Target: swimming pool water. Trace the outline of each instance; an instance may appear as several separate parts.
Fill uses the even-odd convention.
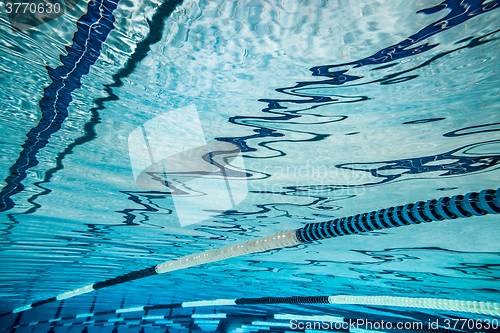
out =
[[[475,1],[167,1],[81,0],[69,12],[41,25],[24,30],[14,29],[2,3],[0,26],[1,85],[0,212],[1,243],[0,302],[2,313],[82,287],[181,257],[336,218],[419,201],[500,187],[499,74],[500,1]],[[350,295],[422,297],[491,302],[499,302],[499,248],[498,216],[486,215],[352,235],[234,258],[146,278],[45,305],[22,313],[20,324],[62,317],[143,305],[221,299],[323,295]],[[491,318],[483,315],[369,306],[270,305],[213,309],[243,315],[287,313],[379,318]],[[170,331],[244,331],[243,321],[188,325],[179,320]],[[152,164],[153,155],[167,156],[153,181],[139,182],[136,163]],[[1,318],[2,328],[15,326],[16,314]],[[91,323],[63,329],[106,330]],[[18,327],[20,331],[49,330],[48,326]],[[132,331],[143,324],[115,327]],[[200,172],[198,162],[213,168]],[[146,137],[147,147],[137,143]]]

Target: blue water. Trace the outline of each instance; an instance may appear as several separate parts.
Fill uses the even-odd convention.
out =
[[[4,312],[96,282],[188,255],[323,221],[407,203],[499,187],[500,136],[499,131],[500,1],[302,1],[182,1],[176,2],[99,0],[79,3],[67,13],[44,24],[22,31],[14,30],[2,6],[0,21],[1,92],[0,199],[1,257],[0,307]],[[22,321],[50,320],[60,308],[61,317],[94,311],[105,311],[127,306],[242,297],[332,295],[380,295],[499,302],[500,235],[497,216],[489,215],[353,235],[235,258],[139,280],[26,311]],[[231,177],[247,185],[241,200],[224,209],[216,207],[223,200],[205,201],[214,210],[190,225],[180,226],[183,212],[195,215],[208,211],[190,203],[182,209],[175,200],[199,194],[179,176],[166,177],[170,187],[150,189],[136,181],[130,135],[149,121],[187,107],[195,108],[199,121],[186,123],[182,137],[173,125],[161,127],[160,137],[175,138],[179,146],[194,142],[189,133],[200,126],[206,142],[228,143],[237,148],[244,165],[233,166]],[[428,316],[485,318],[479,315],[355,306],[282,306],[226,308],[222,310],[248,314],[288,312],[398,318],[424,318]],[[2,327],[13,324],[10,316]],[[183,168],[193,164],[190,158]]]

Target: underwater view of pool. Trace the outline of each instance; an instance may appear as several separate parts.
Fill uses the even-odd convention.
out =
[[[282,332],[494,332],[500,330],[500,96],[500,0],[240,0],[28,0],[3,0],[0,4],[0,332],[19,333]]]

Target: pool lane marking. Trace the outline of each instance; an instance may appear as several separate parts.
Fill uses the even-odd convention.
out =
[[[73,36],[73,45],[65,47],[67,55],[61,55],[60,60],[64,64],[54,69],[47,66],[47,70],[52,83],[44,89],[44,95],[39,104],[42,114],[41,118],[36,126],[30,130],[22,147],[23,148],[17,160],[10,169],[10,175],[5,179],[6,184],[0,192],[0,212],[6,211],[16,206],[11,197],[25,189],[21,182],[26,178],[28,169],[39,164],[35,155],[48,144],[51,135],[59,131],[68,115],[68,107],[72,100],[72,92],[81,87],[81,78],[88,73],[99,57],[103,43],[113,28],[114,19],[113,12],[117,7],[119,0],[94,0],[89,2],[87,12],[77,22],[77,30]]]

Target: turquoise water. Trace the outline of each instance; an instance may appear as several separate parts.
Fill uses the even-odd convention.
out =
[[[80,2],[67,13],[39,26],[20,31],[13,30],[3,4],[0,21],[1,93],[0,199],[1,259],[0,309],[6,312],[71,290],[191,254],[238,243],[312,223],[423,200],[499,187],[499,65],[500,10],[498,1],[447,1],[439,8],[440,1],[195,1],[169,2],[120,0],[116,5],[111,2]],[[241,297],[332,295],[377,295],[499,302],[500,235],[497,215],[486,215],[347,236],[239,257],[142,279],[47,305],[23,313],[25,323],[54,318],[59,307],[61,317],[125,307]],[[203,191],[196,190],[188,174],[201,156],[179,155],[181,161],[166,177],[168,182],[138,182],[135,161],[146,153],[130,139],[136,129],[148,130],[147,123],[156,128],[155,144],[168,155],[213,142],[237,149],[227,162],[230,182],[225,183],[221,175],[204,176]],[[227,312],[254,314],[288,312],[381,318],[489,318],[481,315],[363,306],[277,306],[222,308]],[[104,18],[96,24],[88,25],[97,13]],[[181,119],[159,121],[177,112]],[[2,327],[12,325],[16,315],[9,316]],[[45,330],[36,326],[18,330]],[[184,215],[191,221],[182,226]]]

